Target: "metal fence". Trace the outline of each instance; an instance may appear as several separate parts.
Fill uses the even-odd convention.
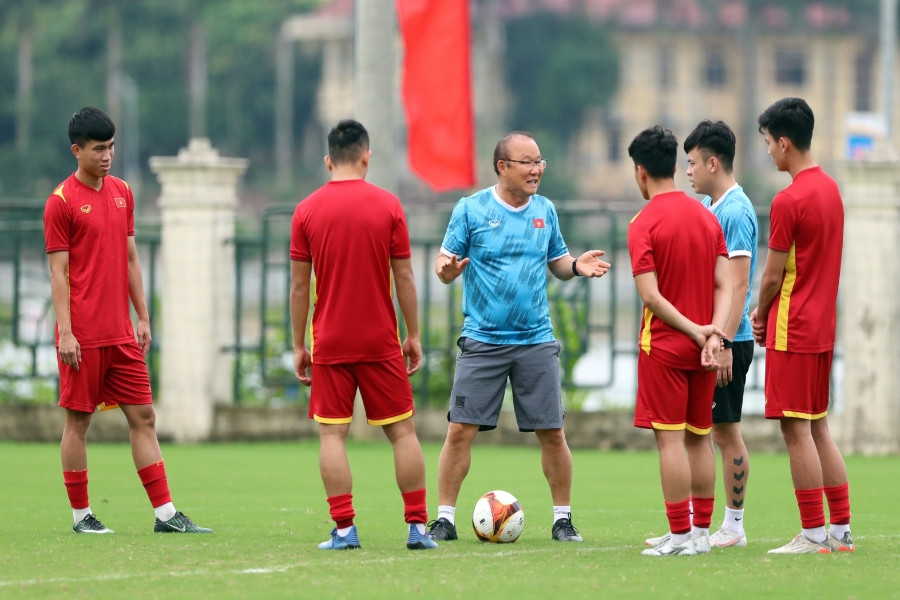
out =
[[[552,321],[563,348],[561,358],[563,384],[569,407],[600,409],[632,402],[634,397],[637,330],[642,312],[632,279],[626,243],[627,225],[638,206],[607,207],[575,203],[558,206],[562,230],[573,255],[591,248],[603,249],[614,268],[603,279],[577,279],[562,283],[551,277],[548,289]],[[235,251],[235,302],[233,343],[220,350],[233,354],[232,385],[236,404],[259,405],[306,403],[307,391],[294,377],[289,305],[290,260],[289,255],[290,220],[294,206],[276,206],[266,209],[259,218],[238,228],[243,232],[233,240]],[[41,221],[42,204],[5,205],[0,208],[0,401],[54,402],[57,377],[54,344],[54,323]],[[427,233],[435,227],[419,227],[411,215],[413,266],[417,278],[424,365],[412,381],[418,405],[443,406],[448,400],[454,371],[457,339],[462,325],[460,281],[447,285],[440,283],[431,269],[444,231]],[[160,240],[158,229],[139,226],[136,237],[142,262],[151,324],[164,301],[157,271]],[[165,346],[164,333],[156,329],[148,363],[154,386],[158,380],[157,355]],[[762,386],[761,360],[756,360],[748,382],[751,391]],[[446,226],[446,214],[431,215],[432,221]],[[761,218],[760,233],[768,231],[767,223]]]

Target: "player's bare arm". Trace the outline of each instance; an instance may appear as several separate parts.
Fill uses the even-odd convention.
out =
[[[52,300],[57,319],[59,334],[59,346],[58,350],[61,361],[78,371],[81,358],[81,348],[72,331],[71,317],[69,303],[69,285],[68,281],[69,251],[56,251],[48,254]]]
[[[749,286],[749,276],[751,260],[750,256],[735,256],[729,258],[729,263],[732,285],[732,294],[731,309],[727,323],[723,330],[727,338],[733,340],[739,327],[743,314],[743,306]],[[732,366],[733,362],[733,356],[731,348],[722,348],[718,359],[719,367],[717,374],[717,386],[724,387],[733,380]]]
[[[290,311],[292,328],[295,374],[300,382],[305,385],[311,385],[311,377],[309,369],[311,364],[311,355],[305,344],[306,327],[309,314],[310,296],[310,285],[312,269],[312,263],[292,260],[291,265],[290,304]]]
[[[575,277],[575,269],[577,269],[579,276],[590,277],[601,277],[606,274],[611,267],[611,264],[600,259],[601,256],[605,255],[605,251],[599,250],[589,250],[575,258],[570,255],[564,256],[549,264],[550,271],[556,278],[565,281]]]
[[[767,323],[769,310],[774,300],[781,288],[785,266],[787,262],[788,253],[769,248],[766,261],[761,277],[758,298],[758,305],[751,315],[751,322],[755,341],[761,346],[765,345]]]
[[[142,272],[134,236],[128,236],[128,274],[129,296],[138,318],[138,323],[135,331],[137,342],[145,357],[149,351],[152,340],[149,316],[142,279]]]
[[[440,251],[435,261],[435,272],[442,283],[450,283],[460,276],[468,263],[470,258],[457,259],[456,255],[449,256]]]
[[[407,362],[407,374],[412,375],[421,368],[422,358],[422,353],[419,327],[417,294],[413,270],[410,259],[391,259],[391,266],[394,278],[398,302],[406,324],[407,336],[402,345],[402,350]]]
[[[731,265],[729,259],[725,256],[719,255],[716,260],[715,271],[715,283],[712,324],[714,331],[707,339],[701,353],[701,365],[707,370],[718,369],[719,365],[718,361],[721,348],[721,340],[716,338],[717,334],[720,338],[724,335],[724,329],[729,321],[732,310],[733,288],[733,283],[731,275]]]

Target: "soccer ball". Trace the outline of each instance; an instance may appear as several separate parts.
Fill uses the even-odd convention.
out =
[[[524,512],[518,500],[510,493],[500,490],[496,490],[484,494],[476,503],[473,515],[473,527],[476,535],[482,542],[503,543],[516,542],[524,527]]]

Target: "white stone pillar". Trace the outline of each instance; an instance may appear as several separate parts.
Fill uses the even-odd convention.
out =
[[[843,413],[833,421],[834,432],[842,451],[869,454],[884,454],[900,452],[900,299],[900,163],[895,156],[885,151],[866,160],[840,163],[837,173],[845,206],[844,249],[838,319],[839,335],[843,357]]]
[[[162,296],[161,303],[160,356],[159,431],[178,441],[202,441],[209,437],[213,424],[213,408],[216,403],[229,404],[233,402],[231,381],[233,356],[222,350],[234,342],[234,252],[235,218],[240,180],[247,167],[247,159],[222,158],[206,138],[195,138],[174,157],[152,157],[148,163],[162,185],[159,203],[162,224],[161,243]]]

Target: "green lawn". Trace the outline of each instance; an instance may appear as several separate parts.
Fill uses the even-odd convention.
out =
[[[315,545],[327,538],[332,526],[318,473],[317,442],[164,446],[175,505],[202,525],[215,528],[214,535],[152,534],[153,514],[133,467],[127,445],[89,445],[91,507],[115,535],[74,536],[55,445],[1,443],[0,514],[5,525],[0,536],[0,598],[193,598],[395,598],[403,594],[431,598],[817,598],[897,598],[900,523],[891,501],[900,491],[896,458],[849,457],[855,554],[766,557],[766,550],[783,544],[800,530],[785,454],[753,454],[746,517],[749,545],[695,557],[656,558],[640,556],[643,538],[666,530],[655,453],[575,451],[574,522],[586,540],[583,544],[561,544],[550,540],[551,504],[536,448],[477,445],[471,471],[462,490],[457,522],[462,539],[443,543],[437,551],[407,551],[400,496],[394,482],[390,447],[385,443],[354,443],[349,449],[355,477],[354,497],[362,550],[350,552],[320,552]],[[517,495],[526,513],[525,531],[515,544],[493,545],[479,543],[468,525],[472,507],[480,494],[499,487]],[[426,444],[430,512],[436,513],[436,468],[440,445]],[[721,504],[714,515],[714,527],[722,520]]]

